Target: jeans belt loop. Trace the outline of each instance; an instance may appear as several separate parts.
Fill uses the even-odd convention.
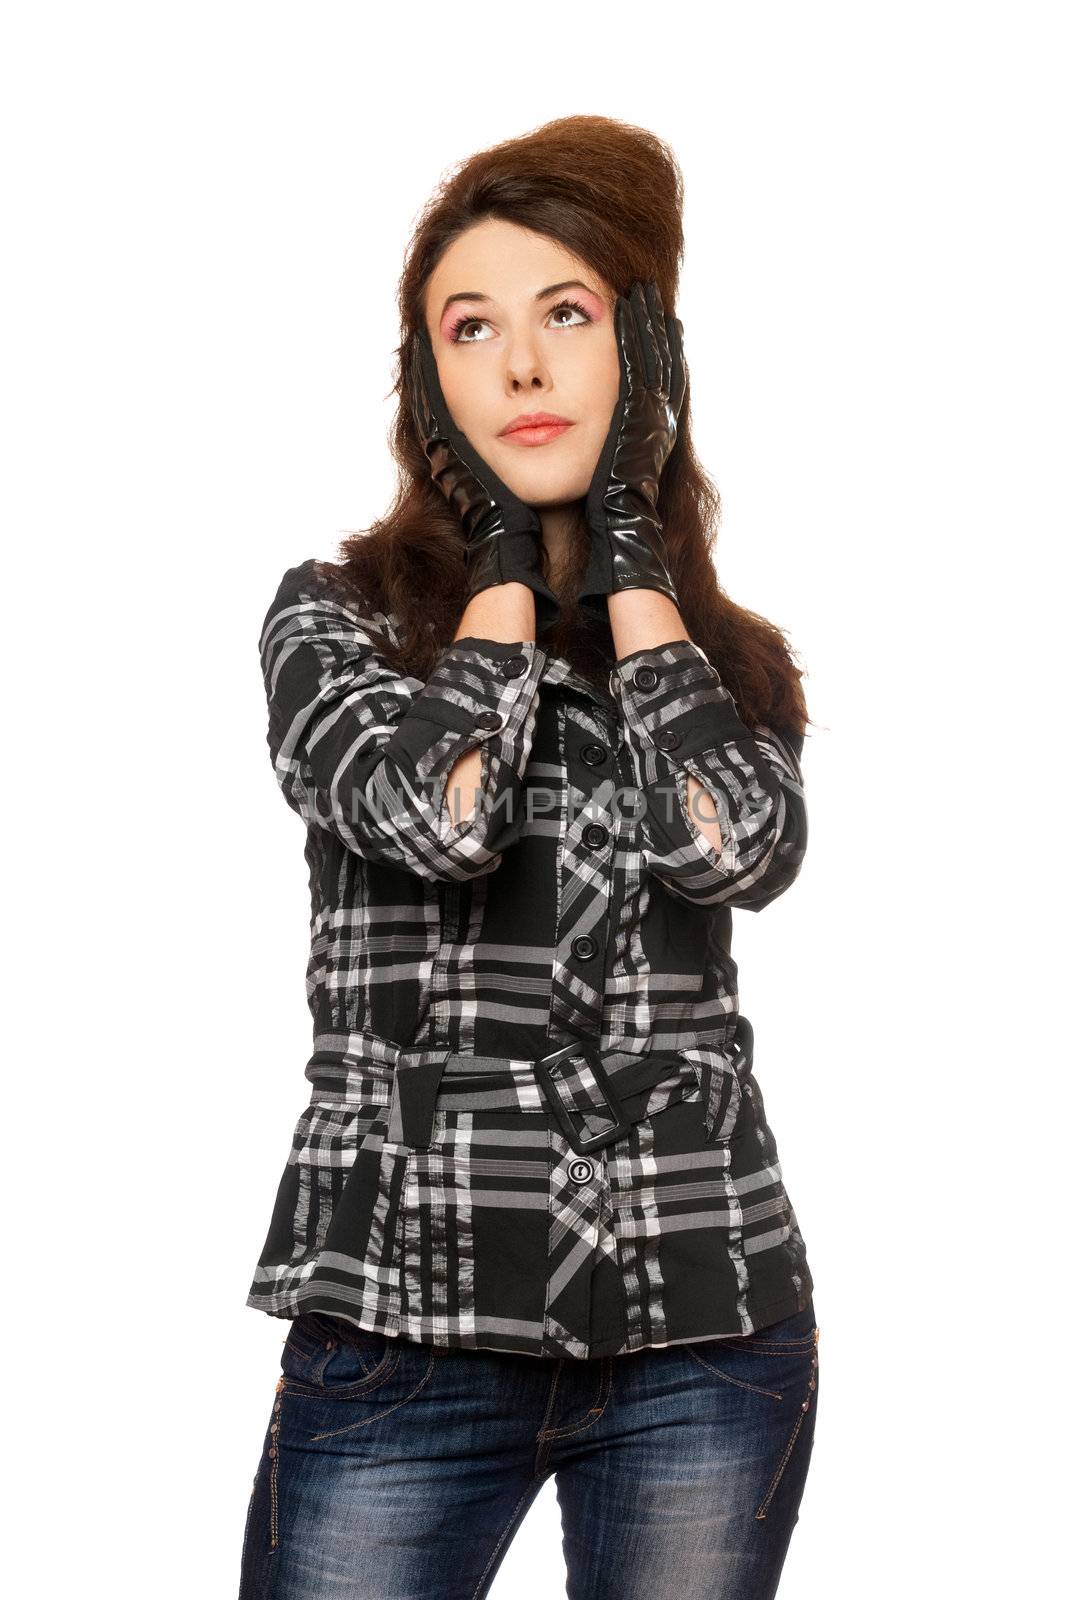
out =
[[[428,1149],[432,1143],[435,1109],[441,1079],[451,1052],[448,1048],[411,1047],[402,1049],[395,1065],[387,1128],[387,1139],[415,1149]]]
[[[612,1089],[598,1051],[594,1047],[575,1042],[560,1047],[534,1062],[534,1074],[567,1141],[577,1153],[583,1154],[613,1142],[625,1134],[633,1124],[633,1119],[626,1114]],[[613,1126],[588,1138],[582,1137],[575,1121],[573,1110],[562,1099],[559,1087],[551,1070],[573,1056],[579,1056],[589,1068],[603,1097],[607,1110],[614,1120]]]

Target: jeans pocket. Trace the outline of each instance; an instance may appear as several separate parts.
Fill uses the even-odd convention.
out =
[[[818,1391],[819,1331],[812,1302],[805,1308],[751,1333],[687,1345],[688,1354],[707,1372],[709,1382],[717,1382],[747,1394],[747,1400],[739,1393],[729,1411],[739,1427],[751,1428],[766,1456],[766,1469],[754,1517],[764,1520],[790,1463],[806,1474],[806,1461],[798,1461],[798,1452],[810,1451]]]
[[[732,1335],[714,1342],[719,1345],[769,1356],[788,1357],[802,1351],[811,1351],[818,1343],[819,1331],[812,1301],[802,1309],[746,1335]]]
[[[341,1318],[318,1312],[301,1313],[294,1321],[282,1353],[282,1369],[288,1390],[345,1398],[373,1386],[390,1374],[399,1359],[401,1341],[379,1331],[361,1328]]]
[[[797,1384],[803,1397],[797,1406],[794,1387],[790,1386],[790,1402],[794,1409],[793,1423],[755,1514],[757,1519],[764,1520],[791,1459],[802,1476],[806,1476],[817,1407],[819,1358],[818,1351],[819,1328],[814,1323],[809,1333],[797,1333],[786,1327],[786,1323],[795,1323],[806,1314],[801,1313],[776,1326],[781,1333],[774,1350],[765,1352],[766,1359],[789,1362],[790,1372],[798,1365],[801,1372]],[[790,1352],[783,1354],[783,1349],[791,1346]],[[802,1454],[803,1460],[797,1460],[798,1451]]]
[[[417,1399],[425,1400],[437,1366],[434,1346],[344,1323],[316,1312],[297,1319],[283,1352],[282,1371],[278,1386],[286,1448],[304,1455],[321,1447],[329,1451],[334,1441],[361,1433],[366,1427],[378,1427]]]

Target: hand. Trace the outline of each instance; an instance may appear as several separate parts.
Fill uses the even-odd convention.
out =
[[[409,374],[414,416],[422,447],[431,465],[431,475],[458,514],[467,545],[468,598],[491,586],[516,580],[533,589],[538,632],[553,625],[559,618],[560,606],[542,571],[541,521],[537,511],[515,496],[477,453],[451,417],[442,392],[437,364],[429,337],[421,326],[416,332]]]
[[[619,397],[585,502],[585,514],[591,537],[590,553],[579,602],[600,617],[607,617],[607,595],[631,588],[652,588],[679,602],[668,570],[662,526],[657,507],[661,470],[675,442],[679,417],[687,387],[687,370],[683,354],[681,321],[665,314],[656,282],[633,283],[628,295],[616,298],[614,321],[621,368]]]

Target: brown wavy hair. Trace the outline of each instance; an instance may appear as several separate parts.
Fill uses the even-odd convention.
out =
[[[398,404],[388,441],[401,473],[393,504],[367,531],[350,532],[340,544],[337,561],[321,563],[357,599],[393,615],[401,640],[399,652],[383,639],[383,653],[398,669],[426,679],[441,651],[451,644],[466,603],[464,541],[458,520],[431,477],[410,410],[407,375],[415,329],[425,323],[425,290],[441,255],[465,229],[486,218],[501,219],[555,239],[623,295],[635,280],[656,279],[667,314],[674,314],[683,246],[683,179],[672,151],[651,132],[604,116],[577,115],[558,119],[472,155],[445,176],[419,216],[405,256],[397,294],[402,338],[396,350],[394,391]],[[708,654],[750,727],[761,721],[803,735],[808,719],[799,668],[781,631],[764,617],[733,602],[720,587],[713,560],[720,513],[719,493],[694,454],[690,428],[691,391],[684,400],[674,447],[663,468],[658,505],[685,630]],[[580,511],[575,518],[566,567],[551,578],[562,607],[559,623],[540,642],[604,689],[615,656],[609,625],[580,611],[575,596],[588,554],[588,530]]]

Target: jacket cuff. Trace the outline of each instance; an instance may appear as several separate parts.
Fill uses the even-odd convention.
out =
[[[617,660],[610,674],[610,687],[619,704],[629,738],[645,753],[657,752],[676,764],[726,741],[753,737],[753,732],[738,714],[736,703],[702,648],[691,640],[677,640],[654,648],[639,650]]]
[[[490,748],[509,766],[516,767],[528,731],[526,725],[547,660],[547,652],[531,640],[510,644],[466,634],[444,651],[385,749],[420,787],[443,779],[457,758],[476,745],[494,741]]]

